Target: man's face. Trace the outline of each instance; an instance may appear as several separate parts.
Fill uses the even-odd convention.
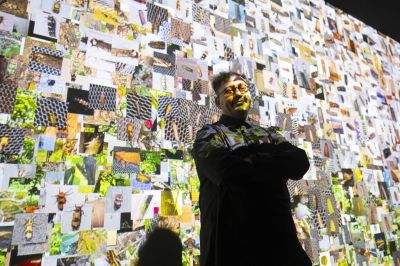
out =
[[[251,96],[249,91],[247,85],[246,81],[239,76],[233,75],[226,83],[222,84],[218,91],[218,95],[216,99],[216,105],[221,109],[223,114],[236,118],[241,119],[246,119],[248,113],[251,105]]]

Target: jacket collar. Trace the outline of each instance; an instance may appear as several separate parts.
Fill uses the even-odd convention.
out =
[[[245,120],[241,120],[227,115],[222,114],[218,122],[219,123],[223,124],[226,126],[232,126],[236,128],[241,126],[243,125],[247,128],[253,127],[251,126],[251,122],[246,118]]]

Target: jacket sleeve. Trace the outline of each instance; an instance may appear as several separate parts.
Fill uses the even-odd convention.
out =
[[[203,172],[210,181],[217,185],[236,181],[240,181],[241,178],[246,177],[247,180],[254,176],[254,165],[250,159],[230,151],[225,145],[223,141],[218,134],[216,130],[207,125],[198,131],[191,153],[196,165],[196,168]]]
[[[294,180],[298,180],[302,179],[304,175],[309,169],[310,165],[306,152],[302,149],[295,146],[288,142],[283,142],[279,144],[260,144],[256,150],[258,151],[250,157],[256,167],[261,167],[267,169],[272,169],[282,176]],[[275,145],[274,152],[270,152],[271,148],[268,146]]]
[[[306,152],[302,149],[288,142],[279,132],[279,127],[271,127],[267,129],[263,129],[268,132],[270,143],[256,144],[251,155],[249,157],[257,168],[261,167],[262,169],[276,172],[277,175],[294,180],[302,179],[304,175],[309,169],[310,165]]]

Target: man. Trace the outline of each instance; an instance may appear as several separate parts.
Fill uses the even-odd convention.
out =
[[[198,131],[192,151],[200,181],[200,196],[201,226],[200,241],[201,249],[200,266],[241,265],[275,265],[293,266],[312,265],[298,240],[290,208],[290,198],[286,183],[287,179],[300,180],[308,170],[309,164],[306,154],[303,150],[292,145],[276,132],[274,128],[265,129],[246,119],[251,105],[251,99],[246,78],[242,75],[231,72],[223,72],[212,81],[212,86],[217,96],[214,103],[223,111],[218,122],[206,125]],[[267,217],[261,220],[261,216]]]

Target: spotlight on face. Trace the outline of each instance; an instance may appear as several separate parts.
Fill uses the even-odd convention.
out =
[[[227,82],[223,83],[220,87],[217,94],[216,102],[217,106],[221,109],[223,114],[240,119],[246,119],[250,108],[252,100],[251,97],[246,80],[240,76],[236,75],[232,75]]]

